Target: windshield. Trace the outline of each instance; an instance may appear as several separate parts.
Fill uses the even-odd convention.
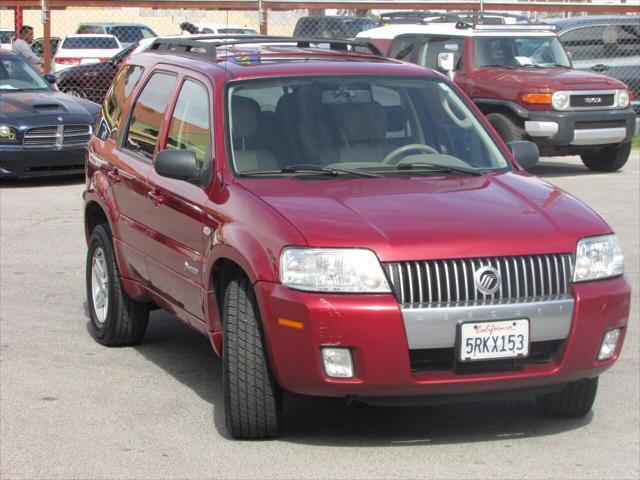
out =
[[[136,26],[113,26],[107,28],[107,33],[114,35],[120,42],[127,43],[134,43],[146,38],[151,38],[157,36],[152,30],[146,27]]]
[[[444,82],[438,79],[401,77],[379,78],[364,76],[341,76],[267,79],[238,81],[231,85],[228,94],[232,161],[234,171],[240,174],[262,174],[286,175],[300,173],[302,165],[315,169],[322,166],[329,169],[354,170],[393,175],[413,175],[422,170],[430,171],[426,164],[447,170],[482,172],[509,168],[509,164],[488,133],[458,95]]]
[[[474,62],[476,67],[504,67],[508,68],[523,67],[545,67],[558,66],[570,68],[570,61],[558,38],[554,36],[543,37],[537,36],[535,37],[475,37],[474,42]]]
[[[65,39],[62,45],[61,49],[118,49],[119,47],[117,40],[113,37],[96,37],[84,35],[77,37],[70,37]]]
[[[49,85],[34,68],[21,58],[13,55],[0,57],[0,91],[25,90],[50,90]]]

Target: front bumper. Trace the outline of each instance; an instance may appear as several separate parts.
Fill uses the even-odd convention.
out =
[[[529,118],[524,122],[525,131],[541,149],[556,147],[574,147],[578,149],[585,147],[603,146],[630,141],[640,128],[640,122],[631,108],[621,110],[577,111],[558,112],[554,111],[542,111],[530,112]]]
[[[256,284],[268,351],[275,378],[283,389],[300,394],[335,397],[395,397],[468,394],[534,388],[560,384],[600,375],[616,361],[622,345],[629,313],[630,289],[625,279],[621,277],[602,281],[574,284],[571,293],[574,303],[569,330],[559,342],[560,346],[554,356],[545,362],[524,364],[510,369],[458,370],[455,364],[443,369],[424,371],[412,368],[412,356],[402,311],[393,295],[351,295],[315,294],[289,290],[278,284],[262,282]],[[321,346],[343,346],[351,349],[355,367],[355,378],[345,379],[330,378],[325,375],[320,353]],[[605,362],[596,360],[604,332],[612,328],[622,328],[622,334],[614,356]],[[278,318],[302,322],[303,328],[291,328],[279,324]],[[457,319],[448,328],[456,328]]]
[[[85,146],[69,148],[25,149],[22,145],[6,146],[2,145],[0,149],[0,178],[32,177],[77,174],[84,173],[86,148]]]

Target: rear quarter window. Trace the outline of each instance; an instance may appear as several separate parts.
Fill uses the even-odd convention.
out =
[[[112,130],[118,128],[122,120],[124,105],[142,76],[143,68],[135,65],[127,65],[122,68],[116,77],[113,84],[104,101],[102,111],[102,117],[98,129],[97,136],[103,140],[108,138]]]

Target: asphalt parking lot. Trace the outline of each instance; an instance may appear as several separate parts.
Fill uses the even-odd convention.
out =
[[[53,478],[483,478],[636,478],[640,477],[639,330],[640,151],[636,149],[623,172],[602,175],[587,171],[575,157],[543,161],[533,172],[568,191],[598,211],[618,233],[626,259],[626,274],[633,287],[630,327],[621,360],[602,377],[593,415],[574,421],[539,418],[531,403],[491,403],[413,408],[350,407],[334,400],[286,398],[284,432],[276,441],[242,442],[229,439],[224,427],[220,360],[213,353],[207,340],[164,313],[154,311],[145,342],[136,348],[107,349],[94,342],[88,334],[84,280],[85,246],[82,221],[82,178],[4,182],[0,190],[0,477],[16,479]]]

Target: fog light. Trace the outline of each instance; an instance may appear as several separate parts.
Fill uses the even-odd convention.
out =
[[[350,349],[346,348],[325,347],[321,349],[324,368],[327,376],[335,378],[352,378],[354,374],[353,364]]]
[[[602,342],[598,356],[598,360],[606,360],[612,357],[616,349],[620,334],[620,329],[614,329],[606,332],[603,338]]]

